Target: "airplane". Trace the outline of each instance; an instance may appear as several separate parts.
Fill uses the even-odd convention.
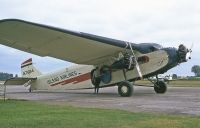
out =
[[[38,55],[43,57],[47,56],[52,57],[66,61],[76,63],[72,66],[49,74],[43,74],[33,66],[32,59],[27,60],[21,64],[22,77],[9,79],[3,84],[8,85],[14,85],[19,84],[27,86],[30,85],[30,91],[35,90],[79,89],[91,89],[97,87],[101,88],[113,86],[118,86],[118,94],[123,97],[130,97],[133,93],[133,86],[135,81],[165,73],[168,70],[178,65],[191,59],[191,54],[192,50],[187,48],[181,43],[178,48],[169,47],[165,48],[158,44],[154,43],[142,43],[138,44],[109,38],[86,33],[73,31],[50,26],[17,19],[4,19],[0,21],[0,44],[30,53]],[[153,86],[156,93],[165,93],[167,90],[167,86],[165,82],[161,81],[157,78]]]

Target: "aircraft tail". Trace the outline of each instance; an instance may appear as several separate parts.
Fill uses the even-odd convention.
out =
[[[25,61],[21,64],[21,73],[22,77],[27,78],[35,78],[40,75],[42,75],[42,73],[34,67],[32,62],[32,58],[29,59]]]

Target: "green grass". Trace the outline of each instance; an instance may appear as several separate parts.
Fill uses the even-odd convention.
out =
[[[176,80],[174,81],[170,81],[169,84],[171,86],[180,87],[178,86],[183,87],[200,87],[200,81],[198,80]]]
[[[21,101],[7,100],[6,102],[0,101],[0,127],[3,128],[195,128],[200,127],[200,118],[196,117],[183,116],[161,115],[156,114],[134,113],[124,111],[116,110],[95,109],[83,108],[79,108],[67,106],[62,106],[50,105],[38,103],[27,101]]]

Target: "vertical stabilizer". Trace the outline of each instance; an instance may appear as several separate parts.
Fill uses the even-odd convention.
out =
[[[41,73],[41,72],[36,69],[33,65],[32,60],[32,58],[29,59],[25,61],[21,64],[21,71],[22,77],[27,78],[34,78],[42,74]]]

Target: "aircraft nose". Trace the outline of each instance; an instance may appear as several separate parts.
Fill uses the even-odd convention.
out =
[[[181,63],[186,62],[187,62],[187,61],[189,57],[188,57],[191,52],[191,50],[189,50],[183,45],[184,46],[180,45],[178,49],[176,48],[174,48],[170,47],[161,49],[164,50],[168,55],[168,64],[164,67],[160,73],[162,74],[163,73],[176,66]]]
[[[160,73],[162,74],[163,73],[176,66],[179,64],[179,60],[178,49],[170,47],[168,48],[163,48],[163,49],[168,55],[168,63],[163,69]]]
[[[186,62],[190,59],[192,58],[190,56],[192,51],[188,49],[182,44],[180,45],[179,45],[178,49],[176,48],[165,48],[165,50],[168,54],[169,62],[170,65],[177,65],[181,63]]]

